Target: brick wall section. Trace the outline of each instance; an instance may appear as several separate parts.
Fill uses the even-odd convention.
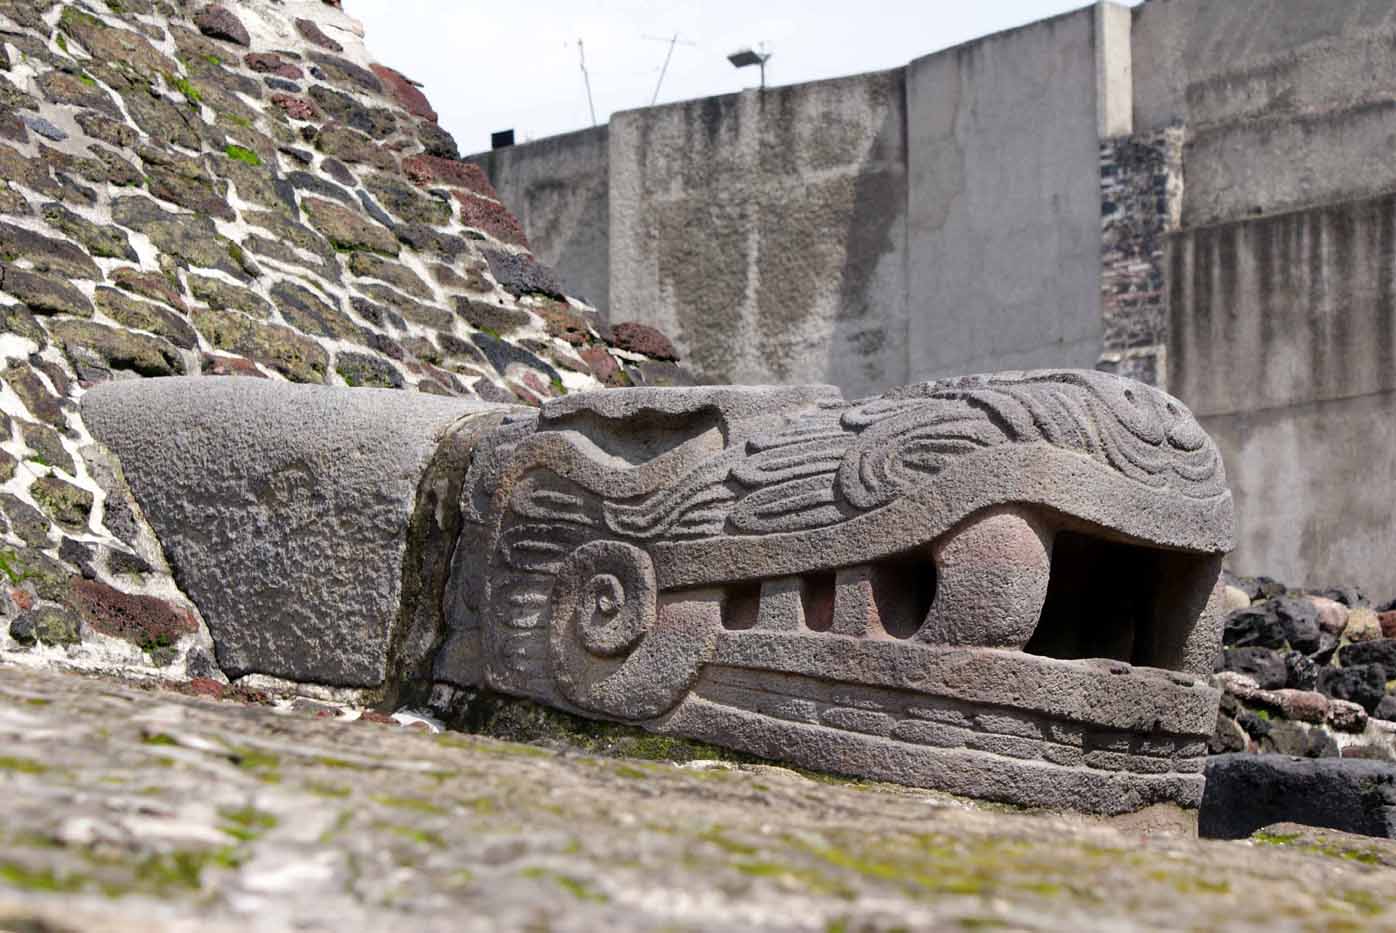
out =
[[[1151,134],[1110,138],[1100,142],[1100,163],[1102,202],[1102,312],[1104,319],[1103,352],[1096,368],[1167,388],[1168,296],[1166,274],[1166,237],[1180,226],[1183,188],[1183,128],[1175,126]]]

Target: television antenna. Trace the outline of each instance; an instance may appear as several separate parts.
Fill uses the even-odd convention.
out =
[[[584,78],[584,82],[586,89],[591,120],[593,127],[597,125],[591,86],[585,60],[583,40],[579,37],[578,44],[580,64],[580,68]]]
[[[676,32],[671,37],[641,36],[644,40],[652,41],[667,42],[669,46],[651,102],[651,106],[655,105],[676,45],[681,45],[696,47],[696,43],[680,40],[680,34]]]

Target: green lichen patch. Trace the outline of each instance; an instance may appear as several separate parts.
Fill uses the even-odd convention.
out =
[[[29,758],[16,756],[0,755],[0,772],[8,772],[35,775],[45,773],[49,770],[48,766]]]
[[[531,867],[523,870],[520,874],[524,877],[532,879],[545,879],[551,881],[580,901],[596,903],[609,903],[610,897],[587,881],[567,874],[540,867]]]
[[[374,797],[375,802],[388,807],[409,810],[426,814],[441,815],[447,812],[444,808],[428,800],[418,797],[382,795]]]
[[[232,159],[245,164],[256,167],[263,164],[261,159],[255,151],[236,144],[228,144],[225,149],[225,155]]]
[[[278,825],[279,821],[276,816],[268,812],[250,806],[241,808],[220,810],[219,815],[222,822],[219,827],[221,831],[243,842],[253,842]]]

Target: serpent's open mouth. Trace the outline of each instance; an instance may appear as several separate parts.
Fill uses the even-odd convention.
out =
[[[1162,800],[1195,804],[1219,694],[1197,678],[1210,672],[1219,640],[1217,582],[1231,533],[1231,502],[1218,453],[1186,409],[1158,391],[1101,374],[1044,372],[953,380],[846,404],[822,388],[664,390],[562,401],[545,408],[537,425],[518,424],[472,463],[465,502],[471,526],[461,540],[492,555],[485,586],[456,574],[463,625],[451,646],[459,658],[480,657],[482,679],[499,690],[814,767],[1032,804],[1062,804],[1110,813]]]

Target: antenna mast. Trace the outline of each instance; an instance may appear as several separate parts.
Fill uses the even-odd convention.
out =
[[[578,42],[580,64],[580,68],[584,78],[584,82],[586,89],[591,120],[593,126],[597,125],[592,92],[589,80],[589,76],[585,62],[583,40],[579,37]]]

